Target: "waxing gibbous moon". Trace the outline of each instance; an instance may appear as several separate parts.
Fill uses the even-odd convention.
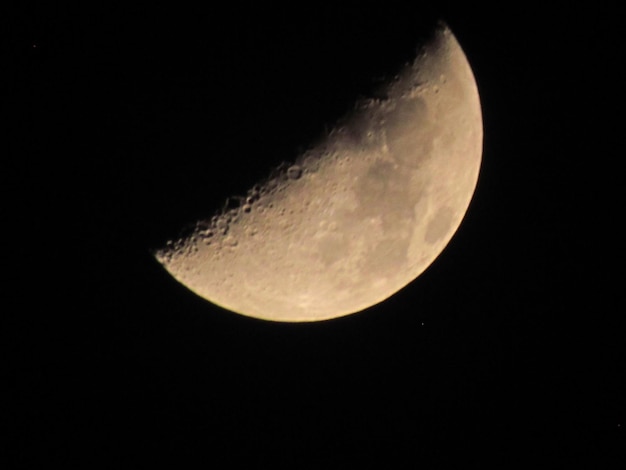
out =
[[[481,161],[483,132],[480,100],[472,70],[457,40],[447,26],[440,26],[430,41],[419,52],[415,60],[386,85],[385,98],[364,99],[319,143],[299,156],[295,163],[276,169],[269,178],[250,189],[238,206],[195,224],[190,235],[169,242],[154,255],[173,277],[198,295],[219,306],[247,316],[276,321],[303,322],[329,319],[357,312],[385,300],[419,276],[444,249],[460,225],[475,190]]]

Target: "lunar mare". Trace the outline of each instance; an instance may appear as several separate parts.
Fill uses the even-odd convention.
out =
[[[197,294],[215,304],[244,315],[268,320],[292,322],[319,321],[357,312],[385,300],[419,276],[445,248],[459,226],[467,210],[477,182],[482,152],[482,117],[477,85],[464,53],[450,30],[443,25],[415,59],[388,85],[385,99],[364,99],[319,144],[302,154],[293,165],[277,169],[271,177],[252,188],[236,207],[194,225],[191,235],[170,242],[154,255],[176,279]]]

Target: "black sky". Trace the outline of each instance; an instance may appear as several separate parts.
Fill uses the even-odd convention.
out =
[[[4,451],[14,469],[44,462],[132,468],[167,459],[198,461],[217,468],[287,466],[294,468],[355,468],[365,463],[383,468],[509,468],[520,464],[591,462],[601,469],[625,448],[626,419],[624,358],[622,202],[623,48],[618,13],[597,5],[548,9],[528,6],[504,9],[429,7],[408,2],[400,7],[298,5],[289,8],[156,5],[67,7],[23,5],[4,8],[2,111],[6,119],[2,151],[2,180],[6,269],[2,342],[7,348],[5,423],[10,435]],[[197,298],[165,273],[149,253],[183,225],[218,209],[228,195],[241,194],[279,162],[293,159],[362,96],[370,94],[412,56],[436,19],[446,20],[464,49],[474,71],[482,101],[485,134],[483,163],[476,193],[463,224],[445,251],[423,275],[388,301],[356,315],[318,324],[294,325],[263,322],[234,315]]]

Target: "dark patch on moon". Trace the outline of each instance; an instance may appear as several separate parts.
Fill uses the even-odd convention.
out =
[[[376,244],[365,260],[363,272],[371,276],[373,280],[381,276],[390,278],[395,276],[407,263],[407,254],[410,241],[406,238],[383,240]]]
[[[412,168],[418,168],[432,155],[436,127],[425,100],[420,98],[399,101],[390,116],[386,124],[387,145],[393,158],[401,165]]]
[[[394,171],[391,163],[379,161],[372,164],[364,175],[360,177],[355,188],[357,199],[359,203],[359,213],[365,216],[376,215],[380,215],[380,203],[385,200],[384,196],[387,190],[390,181],[394,181],[393,175]]]
[[[337,236],[335,235],[326,237],[318,243],[318,250],[319,256],[324,265],[328,267],[329,266],[344,258],[349,251],[349,245],[347,241],[344,237]]]
[[[425,235],[425,241],[431,244],[435,243],[448,233],[453,219],[453,210],[449,207],[443,207],[437,211],[437,212],[433,218],[428,224]]]

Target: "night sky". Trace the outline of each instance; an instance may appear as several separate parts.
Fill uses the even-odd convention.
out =
[[[62,463],[91,468],[138,468],[160,462],[197,462],[208,468],[360,468],[508,468],[531,465],[570,468],[613,468],[626,457],[626,392],[622,217],[623,203],[624,46],[618,12],[591,7],[428,8],[418,2],[373,7],[300,4],[288,8],[236,5],[187,7],[149,3],[115,6],[90,2],[79,8],[18,2],[19,6],[2,6],[2,157],[4,301],[0,336],[5,352],[3,418],[10,437],[0,444],[8,469]],[[408,62],[437,19],[446,20],[467,55],[478,84],[484,118],[484,154],[478,186],[461,228],[438,259],[415,281],[383,303],[342,319],[310,324],[280,324],[237,316],[196,296],[171,278],[149,254],[186,224],[219,210],[227,196],[242,194],[280,162],[293,160],[363,96],[369,96]]]

